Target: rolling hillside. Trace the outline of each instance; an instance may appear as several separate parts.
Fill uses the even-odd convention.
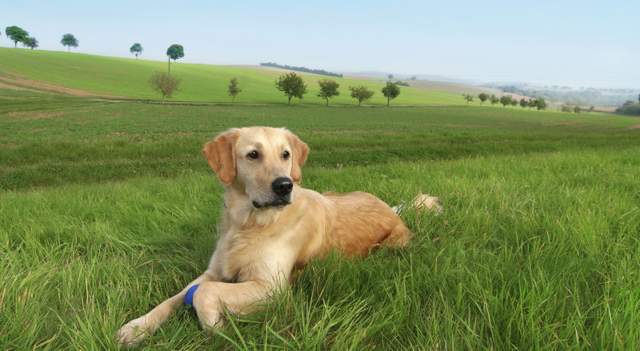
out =
[[[166,71],[166,62],[100,56],[65,52],[4,48],[0,48],[0,83],[17,83],[23,86],[40,87],[44,90],[62,90],[77,95],[100,95],[146,99],[157,99],[158,95],[150,89],[147,82],[153,71]],[[274,81],[281,71],[248,66],[226,66],[199,64],[190,64],[178,62],[172,65],[172,72],[182,80],[180,91],[175,95],[174,100],[187,101],[230,102],[226,89],[229,79],[237,76],[243,91],[236,101],[243,103],[285,103],[286,99],[274,86]],[[397,105],[463,105],[463,99],[457,94],[447,92],[403,87],[401,95],[393,102]],[[383,82],[367,79],[335,78],[340,84],[341,95],[331,101],[337,104],[353,104],[354,100],[349,97],[348,87],[354,85],[367,85],[376,92],[370,103],[383,105],[386,101],[380,92]],[[308,85],[308,90],[303,103],[323,104],[323,100],[317,97],[317,80],[328,77],[311,74],[302,74]]]

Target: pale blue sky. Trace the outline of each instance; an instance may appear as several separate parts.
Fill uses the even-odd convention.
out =
[[[42,49],[60,50],[60,36],[69,31],[79,39],[81,52],[127,57],[130,45],[137,40],[144,48],[143,58],[163,59],[168,44],[181,43],[185,48],[185,61],[221,64],[254,64],[267,61],[340,71],[385,71],[410,74],[427,74],[482,81],[522,81],[536,83],[640,88],[640,0],[583,1],[568,0],[519,2],[486,0],[480,1],[268,1],[105,1],[22,0],[11,2],[2,0],[0,4],[0,26],[20,25],[39,40]],[[11,46],[3,32],[0,45]]]

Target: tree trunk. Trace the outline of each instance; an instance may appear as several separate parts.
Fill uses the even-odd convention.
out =
[[[14,41],[14,48],[17,48],[17,41]]]
[[[328,108],[329,104],[329,100],[330,99],[326,98],[326,105]]]
[[[387,97],[387,107],[391,106],[390,105],[390,97]]]
[[[290,95],[288,98],[288,104],[289,106],[292,98]]]
[[[358,106],[361,106],[362,100],[358,100],[359,102]]]
[[[170,74],[170,63],[171,59],[169,56],[168,61],[168,74]]]

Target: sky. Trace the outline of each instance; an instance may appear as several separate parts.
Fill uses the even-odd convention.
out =
[[[525,82],[537,84],[622,88],[640,88],[640,0],[581,1],[568,0],[519,2],[486,0],[480,1],[346,1],[176,1],[116,0],[106,1],[22,0],[18,1],[0,0],[0,28],[17,24],[39,40],[41,49],[62,50],[60,40],[63,33],[73,33],[79,40],[78,52],[116,56],[129,56],[129,47],[136,41],[144,46],[143,59],[165,59],[166,48],[173,43],[183,44],[185,51],[183,62],[254,65],[265,61],[345,72],[373,71],[442,76],[479,82]],[[0,46],[12,46],[2,32]]]

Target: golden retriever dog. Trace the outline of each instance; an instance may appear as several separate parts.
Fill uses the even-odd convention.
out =
[[[293,271],[315,258],[323,256],[332,250],[337,250],[348,256],[365,256],[374,248],[381,245],[400,247],[407,245],[412,234],[394,210],[375,196],[364,192],[321,194],[300,186],[303,166],[309,153],[309,147],[290,131],[281,128],[252,127],[227,130],[204,146],[203,152],[209,164],[224,187],[224,208],[219,230],[220,235],[206,271],[177,294],[163,302],[146,314],[127,323],[118,331],[118,341],[124,345],[135,345],[158,328],[188,297],[204,329],[219,327],[225,310],[238,314],[251,312],[258,303],[291,279]],[[436,198],[424,197],[415,201],[431,201]]]

